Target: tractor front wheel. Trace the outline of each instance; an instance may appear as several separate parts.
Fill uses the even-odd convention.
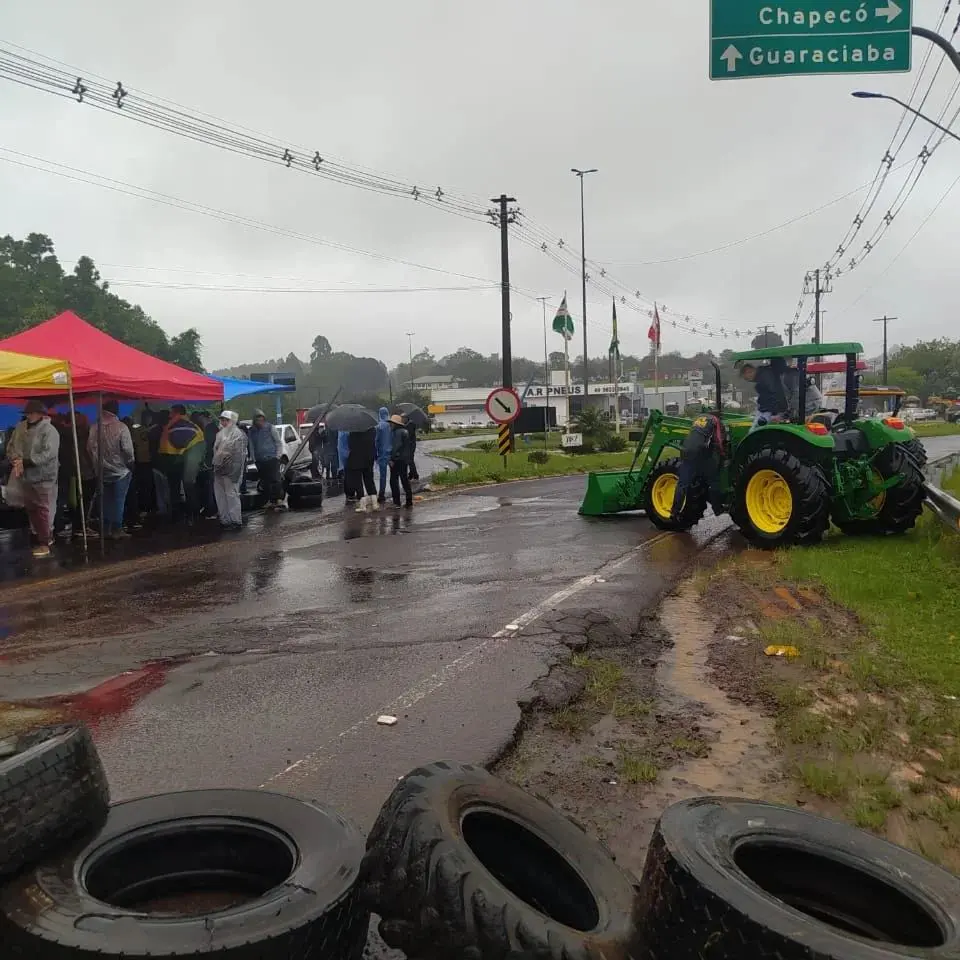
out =
[[[918,438],[914,438],[899,445],[910,455],[918,467],[922,470],[927,462],[927,453],[922,441]]]
[[[793,544],[804,545],[819,542],[829,524],[830,488],[822,469],[815,464],[804,462],[782,448],[770,445],[758,449],[747,457],[737,475],[730,512],[731,517],[745,538],[757,546],[769,549]]]
[[[835,524],[844,534],[853,535],[901,534],[913,528],[922,511],[925,498],[924,475],[899,444],[889,446],[874,463],[876,473],[883,481],[899,474],[901,478],[899,483],[881,493],[870,502],[875,511],[874,516],[849,520],[833,518]]]
[[[680,458],[673,458],[659,462],[651,472],[644,489],[643,498],[647,515],[651,522],[660,529],[674,531],[685,531],[698,523],[705,513],[708,500],[708,491],[706,483],[700,478],[695,479],[686,492],[680,511],[675,517],[672,513],[672,509],[679,477]]]

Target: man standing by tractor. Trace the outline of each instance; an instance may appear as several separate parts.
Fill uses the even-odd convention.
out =
[[[671,514],[674,520],[681,516],[688,489],[699,483],[707,486],[709,503],[717,516],[725,510],[723,494],[720,484],[720,466],[725,448],[723,425],[716,415],[705,415],[697,418],[682,444],[678,469],[678,477]]]
[[[754,384],[757,396],[756,401],[757,406],[753,423],[754,427],[762,426],[775,420],[787,413],[788,407],[782,377],[787,368],[785,360],[779,357],[771,359],[768,365],[757,366],[748,362],[741,367],[741,377]]]

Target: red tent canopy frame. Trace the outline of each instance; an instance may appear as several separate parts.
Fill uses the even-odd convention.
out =
[[[95,394],[147,400],[223,401],[223,385],[220,381],[187,370],[144,353],[117,340],[85,321],[73,312],[67,311],[43,323],[0,342],[0,349],[68,361],[71,367],[74,395]],[[0,389],[0,399],[22,398],[24,394],[21,388]],[[64,391],[53,386],[49,389],[31,389],[30,396],[60,395]]]

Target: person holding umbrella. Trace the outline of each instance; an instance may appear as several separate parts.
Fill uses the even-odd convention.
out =
[[[416,467],[415,456],[417,442],[416,433],[418,427],[424,427],[430,422],[427,414],[416,404],[405,402],[397,405],[396,410],[403,418],[410,445],[409,460],[409,475],[411,480],[419,480],[419,474]]]
[[[363,498],[364,492],[372,500],[377,492],[373,474],[373,466],[376,459],[376,429],[379,418],[360,404],[348,403],[339,406],[329,413],[326,419],[326,426],[339,432],[339,447],[341,467],[344,471],[344,485],[348,500]]]
[[[379,473],[379,486],[377,502],[383,504],[386,499],[386,488],[391,450],[391,425],[388,419],[390,415],[387,407],[380,407],[379,412],[379,422],[376,428],[376,456]]]

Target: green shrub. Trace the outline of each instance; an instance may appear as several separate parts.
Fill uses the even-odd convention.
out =
[[[603,438],[600,444],[600,451],[614,453],[621,452],[627,448],[627,440],[622,436],[615,433]]]
[[[530,452],[527,457],[528,462],[535,464],[546,464],[549,460],[549,453],[545,450],[537,449]]]

